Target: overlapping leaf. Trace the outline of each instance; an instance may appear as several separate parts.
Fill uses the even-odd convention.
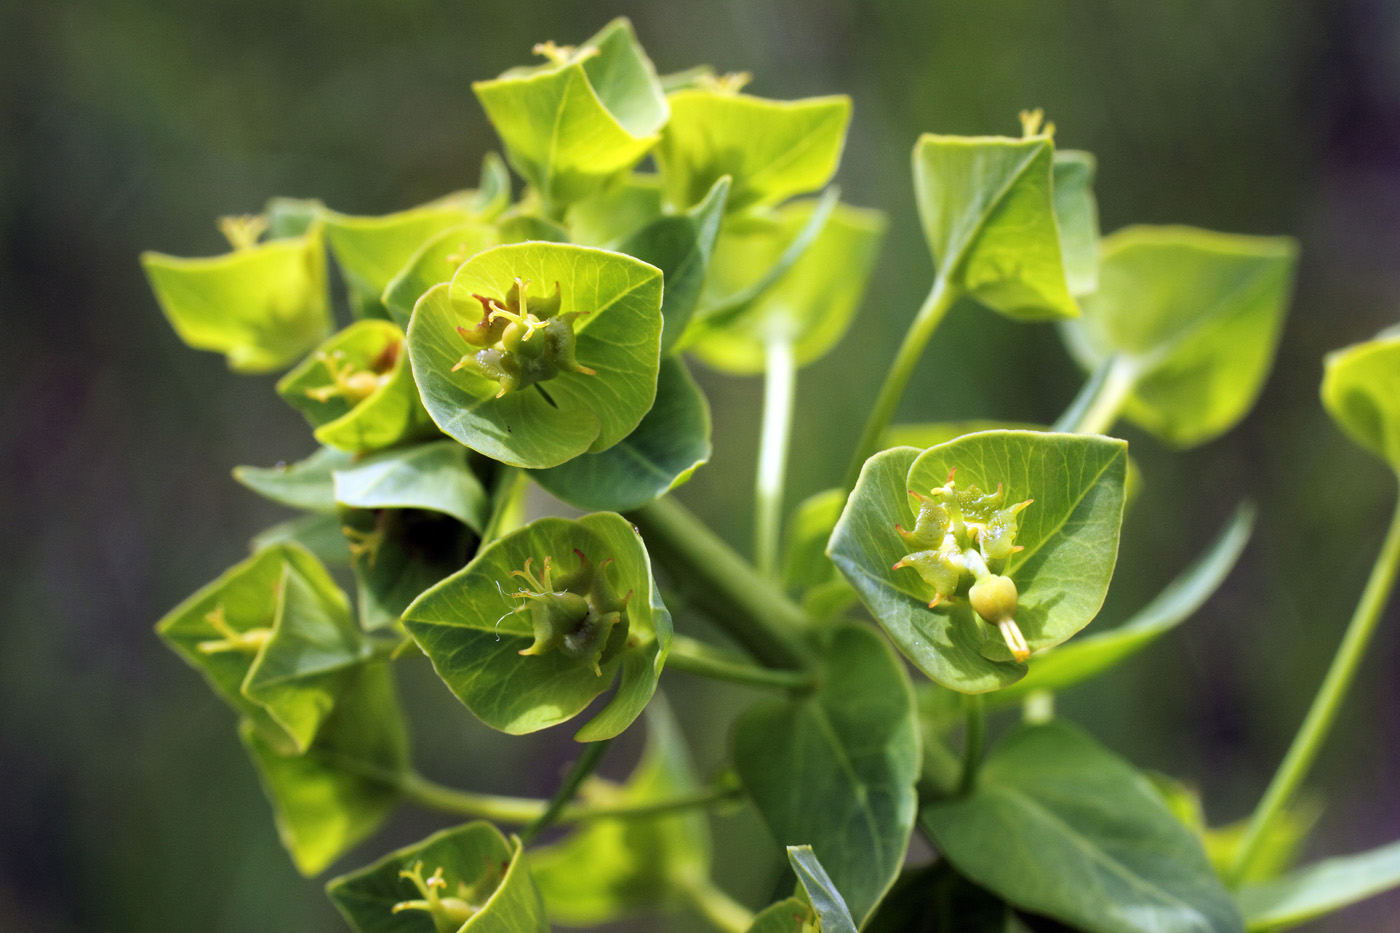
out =
[[[818,691],[808,698],[759,702],[739,719],[733,733],[734,761],[745,787],[780,845],[811,845],[855,916],[863,920],[893,882],[901,867],[914,821],[919,758],[913,692],[903,667],[877,633],[862,627],[848,626],[837,629],[829,648]]]
[[[1098,291],[1083,298],[1083,318],[1064,326],[1063,334],[1074,356],[1090,372],[1115,357],[1133,387],[1122,412],[1128,419],[1177,446],[1192,446],[1213,438],[1232,427],[1251,406],[1268,374],[1286,311],[1297,251],[1290,239],[1226,235],[1185,227],[1130,227],[1103,239]]]
[[[653,500],[688,481],[693,472],[709,460],[711,427],[708,401],[679,358],[670,357],[663,360],[659,371],[655,403],[634,431],[619,443],[597,454],[584,454],[555,467],[531,473],[535,481],[550,493],[580,508],[624,512]]]
[[[356,933],[428,933],[440,929],[468,930],[472,933],[549,933],[542,897],[532,879],[519,839],[508,840],[489,823],[474,822],[432,835],[418,843],[392,852],[364,869],[334,879],[326,886],[329,896]],[[405,873],[412,874],[420,868],[424,881],[440,868],[445,882],[444,895],[462,900],[478,909],[458,927],[441,927],[427,911],[395,907],[403,903],[422,900],[422,894]]]
[[[1034,504],[1021,513],[1017,543],[1024,549],[1008,558],[1003,572],[1013,579],[1020,594],[1016,620],[1033,652],[1061,643],[1088,624],[1102,604],[1116,560],[1127,464],[1126,443],[1106,437],[1014,431],[994,431],[962,437],[922,452],[912,448],[893,448],[868,459],[829,544],[828,553],[900,650],[933,680],[954,690],[975,694],[1005,687],[1025,676],[1026,667],[1003,657],[995,630],[977,617],[964,598],[928,609],[933,592],[912,569],[891,569],[909,550],[894,526],[913,522],[909,489],[927,495],[955,470],[959,489],[975,485],[988,492],[1003,483],[1007,503],[1033,498]]]
[[[582,742],[614,737],[636,718],[651,698],[670,645],[671,621],[653,579],[646,551],[636,530],[616,513],[598,513],[575,521],[545,517],[487,545],[466,567],[423,594],[404,612],[405,625],[453,693],[479,718],[492,727],[513,734],[533,732],[573,718],[621,674],[614,698],[575,736]],[[556,575],[578,567],[577,548],[598,568],[609,558],[615,562],[602,570],[618,595],[627,594],[628,637],[625,651],[602,663],[598,673],[587,663],[555,650],[534,657],[519,654],[533,643],[533,631],[526,615],[513,612],[518,602],[507,595],[519,587],[511,572],[522,570],[530,559],[538,572],[546,555],[553,560]]]
[[[426,241],[400,268],[384,287],[381,299],[391,319],[406,330],[416,302],[433,286],[450,280],[462,263],[479,252],[504,241],[497,227],[474,223],[448,227]]]
[[[497,247],[475,255],[458,270],[451,284],[435,286],[420,299],[409,328],[409,353],[424,405],[442,430],[465,445],[504,463],[531,468],[549,468],[584,453],[605,450],[632,432],[652,405],[656,390],[661,324],[662,275],[656,268],[618,253],[558,244],[524,243]],[[501,385],[467,368],[451,371],[474,348],[459,336],[457,327],[474,327],[482,317],[482,306],[472,295],[505,296],[517,278],[529,281],[541,296],[548,296],[559,283],[563,313],[584,312],[575,323],[577,360],[597,373],[562,372],[546,381],[498,396]]]
[[[473,89],[502,140],[512,166],[533,185],[548,206],[562,214],[562,207],[592,192],[642,158],[655,143],[669,112],[652,64],[638,44],[629,21],[619,18],[570,53],[562,63],[509,71],[494,80],[473,83]]]
[[[732,212],[778,204],[791,197],[824,188],[838,167],[851,114],[851,100],[843,95],[791,101],[777,101],[719,91],[692,89],[669,94],[671,114],[655,153],[668,201],[680,209],[699,203],[719,178],[728,174],[733,180],[726,209]]]
[[[1019,728],[996,747],[979,771],[976,788],[967,796],[931,802],[921,810],[920,821],[945,857],[961,873],[1017,907],[1048,916],[1090,933],[1239,933],[1244,927],[1238,911],[1212,870],[1197,838],[1171,814],[1145,777],[1075,728],[1060,722]]]
[[[404,353],[404,332],[390,321],[364,320],[351,325],[320,346],[317,351],[281,379],[276,386],[279,394],[310,421],[319,443],[353,452],[379,449],[431,434],[432,428],[413,381],[412,372]],[[360,380],[347,387],[344,380]]]
[[[925,133],[916,144],[913,159],[916,200],[926,239],[935,259],[938,277],[989,307],[1013,318],[1031,320],[1075,317],[1079,312],[1068,285],[1065,253],[1056,216],[1054,146],[1048,135],[1024,138],[939,136]]]

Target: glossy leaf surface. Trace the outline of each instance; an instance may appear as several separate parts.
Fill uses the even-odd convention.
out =
[[[813,240],[791,267],[761,292],[731,323],[717,325],[715,317],[696,320],[696,336],[686,344],[709,366],[731,373],[761,373],[765,367],[765,347],[771,340],[790,344],[800,366],[824,356],[842,339],[863,296],[887,224],[882,213],[838,204]],[[766,272],[780,262],[789,244],[799,237],[819,206],[814,200],[791,203],[767,215],[740,218],[727,226],[715,254],[702,303],[706,306],[722,305],[764,278]]]
[[[405,625],[451,690],[482,722],[512,735],[533,732],[573,718],[622,673],[615,696],[576,736],[581,741],[595,741],[618,734],[639,715],[654,691],[669,645],[672,624],[651,575],[649,560],[639,535],[620,515],[599,512],[576,521],[545,517],[487,545],[466,567],[423,594],[404,613]],[[595,670],[582,659],[570,657],[558,649],[525,657],[519,653],[532,645],[533,633],[528,615],[513,611],[521,602],[508,596],[520,587],[512,572],[521,570],[530,559],[538,572],[546,555],[551,558],[557,575],[577,568],[576,547],[597,567],[610,557],[615,562],[603,572],[618,595],[633,591],[626,604],[629,624],[626,648]]]
[[[265,792],[272,804],[279,835],[302,875],[317,875],[355,844],[375,831],[396,805],[400,796],[393,781],[407,766],[408,751],[404,724],[388,667],[375,663],[361,666],[309,750],[301,755],[283,755],[267,743],[261,732],[245,720],[239,733],[259,772]]]
[[[863,919],[892,884],[902,864],[914,820],[919,759],[913,692],[903,667],[878,634],[864,627],[847,626],[838,628],[829,647],[819,689],[810,698],[761,701],[740,717],[733,732],[734,763],[749,794],[780,845],[811,845],[856,916]]]
[[[1326,357],[1322,396],[1325,407],[1334,420],[1352,440],[1384,459],[1392,469],[1400,473],[1400,335],[1382,335],[1371,341],[1334,352]]]
[[[473,83],[473,89],[503,141],[511,164],[543,197],[547,204],[566,205],[597,189],[621,171],[630,168],[652,148],[669,112],[651,63],[637,43],[629,22],[618,18],[576,49],[562,64],[509,71],[494,80]]]
[[[217,257],[186,259],[149,252],[141,254],[143,268],[164,314],[184,342],[193,347],[225,354],[232,369],[253,374],[282,369],[306,353],[330,332],[331,320],[322,235],[315,226],[307,235],[266,242]]]
[[[632,432],[654,401],[659,363],[662,276],[656,268],[621,254],[561,244],[525,243],[497,247],[478,254],[459,269],[450,285],[437,285],[421,298],[409,327],[408,350],[424,405],[442,431],[465,445],[502,462],[529,468],[549,468],[584,453],[605,450]],[[481,320],[482,306],[472,295],[505,296],[517,278],[528,279],[543,297],[559,282],[563,313],[584,312],[574,323],[577,361],[596,373],[562,372],[547,380],[499,396],[501,385],[467,368],[451,371],[474,348],[457,333],[458,326],[471,328]]]
[[[570,926],[593,926],[641,911],[675,907],[685,903],[684,892],[691,883],[707,878],[710,870],[710,833],[706,814],[699,809],[651,817],[591,820],[559,843],[530,853],[531,867],[553,921]],[[684,737],[673,715],[659,697],[647,709],[647,745],[642,758],[625,784],[618,786],[599,781],[584,787],[583,800],[602,805],[637,803],[666,799],[700,788]]]
[[[1303,923],[1400,886],[1400,841],[1362,853],[1325,860],[1268,882],[1246,885],[1235,894],[1249,930],[1281,930]]]
[[[936,682],[964,693],[980,693],[1003,687],[1025,676],[1026,666],[1011,661],[995,629],[976,616],[965,599],[928,609],[934,592],[912,569],[891,570],[909,551],[894,525],[910,526],[914,519],[909,489],[927,495],[955,469],[958,488],[993,490],[1003,483],[1007,503],[1034,498],[1034,503],[1020,514],[1019,551],[1006,560],[1003,572],[1014,580],[1020,595],[1016,619],[1032,652],[1059,644],[1087,625],[1101,607],[1116,560],[1119,529],[1123,510],[1127,458],[1125,442],[1104,437],[1012,431],[972,434],[922,452],[908,447],[887,450],[869,459],[829,542],[828,553],[901,651]]]
[[[321,345],[316,351],[277,383],[278,394],[306,417],[315,429],[314,435],[321,444],[353,452],[378,449],[431,433],[431,424],[419,398],[404,351],[404,332],[389,321],[367,320],[354,323]],[[358,380],[347,389],[345,380]]]
[[[1077,317],[1078,308],[1069,291],[1063,248],[1055,212],[1053,142],[1043,135],[1026,138],[938,136],[926,133],[917,141],[913,157],[916,200],[926,239],[934,256],[938,275],[990,308],[1017,319],[1032,320]]]
[[[472,933],[549,933],[544,907],[518,839],[507,840],[494,826],[484,822],[474,822],[434,834],[421,842],[392,852],[366,868],[332,880],[326,887],[329,896],[356,933],[431,933],[444,928]],[[445,896],[458,898],[479,909],[459,927],[438,927],[428,912],[416,909],[394,909],[397,904],[423,899],[412,880],[402,876],[403,871],[412,873],[421,862],[424,880],[442,868]]]
[[[1269,371],[1288,302],[1297,250],[1291,239],[1228,235],[1184,227],[1130,227],[1103,239],[1099,290],[1083,299],[1084,318],[1065,326],[1064,335],[1073,355],[1090,372],[1115,355],[1131,373],[1135,385],[1122,413],[1137,425],[1178,446],[1197,445],[1230,429],[1252,405]]]
[[[537,483],[552,494],[580,508],[623,512],[636,508],[687,482],[695,470],[708,461],[711,451],[711,425],[708,401],[679,358],[667,357],[660,365],[655,402],[634,431],[619,443],[597,454],[585,454],[552,468],[531,473]]]
[[[360,509],[392,508],[429,510],[451,516],[478,533],[484,527],[490,506],[487,493],[468,465],[466,450],[455,442],[445,440],[387,451],[366,457],[336,470],[333,475],[334,498],[337,503]]]
[[[979,770],[976,788],[969,796],[932,802],[921,811],[920,822],[957,871],[1016,906],[1092,933],[1223,933],[1244,930],[1238,911],[1213,872],[1197,838],[1171,814],[1147,778],[1072,726],[1058,722],[1018,728],[995,748]]]
[[[843,95],[791,101],[773,101],[746,95],[694,89],[674,92],[668,98],[672,112],[656,152],[667,200],[680,209],[699,203],[719,178],[727,174],[733,181],[726,210],[735,212],[758,206],[773,206],[794,196],[819,190],[832,178],[839,163],[851,114],[851,100]]]

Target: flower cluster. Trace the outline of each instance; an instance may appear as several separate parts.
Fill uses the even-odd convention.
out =
[[[596,376],[596,371],[580,364],[575,357],[576,338],[573,322],[587,312],[559,313],[562,305],[561,290],[557,281],[553,296],[529,302],[526,295],[529,280],[516,277],[504,300],[476,294],[472,295],[483,307],[482,318],[474,328],[458,327],[458,332],[469,345],[478,349],[462,357],[452,371],[467,368],[499,384],[501,388],[496,397],[548,380],[565,371]]]

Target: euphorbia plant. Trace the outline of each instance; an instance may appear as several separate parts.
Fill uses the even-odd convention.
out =
[[[143,257],[156,296],[180,336],[249,373],[287,369],[276,390],[309,420],[321,449],[293,465],[235,470],[244,486],[303,513],[258,537],[251,555],[169,613],[157,631],[232,706],[296,868],[315,875],[346,858],[404,802],[443,812],[443,830],[329,882],[329,895],[357,931],[514,931],[597,924],[639,911],[696,910],[722,931],[1076,930],[1122,933],[1283,928],[1400,883],[1394,847],[1290,872],[1295,796],[1335,717],[1400,565],[1400,518],[1392,528],[1336,661],[1276,778],[1244,828],[1210,829],[1183,783],[1145,774],[1054,713],[1053,695],[1113,666],[1189,617],[1223,581],[1247,540],[1253,512],[1244,505],[1163,594],[1119,626],[1094,625],[1119,557],[1122,514],[1141,484],[1113,427],[1121,416],[1173,446],[1194,446],[1232,427],[1248,410],[1268,371],[1287,302],[1296,251],[1289,240],[1140,226],[1099,238],[1091,155],[1061,150],[1039,112],[1023,114],[1020,137],[923,136],[914,148],[912,187],[937,274],[892,362],[848,360],[854,378],[885,373],[843,483],[794,507],[783,533],[783,490],[796,371],[837,345],[859,303],[886,225],[880,213],[843,204],[829,184],[839,161],[852,105],[842,96],[781,103],[741,93],[746,78],[699,69],[660,78],[624,20],[575,47],[539,45],[544,62],[474,86],[526,188],[516,197],[501,159],[487,159],[479,188],[378,218],[344,216],[315,201],[274,200],[263,215],[225,221],[233,252],[210,260]],[[907,381],[944,315],[963,299],[1021,322],[1055,321],[1089,379],[1055,426],[891,422]],[[424,654],[447,689],[489,727],[520,736],[581,717],[579,757],[551,800],[504,797],[438,785],[415,771],[394,686],[404,656]],[[751,563],[670,497],[710,455],[710,410],[686,363],[688,354],[720,372],[766,376]],[[1328,357],[1323,401],[1346,433],[1400,471],[1400,338],[1392,334]],[[773,835],[770,860],[795,876],[774,904],[741,905],[712,882],[708,810],[744,797]],[[732,723],[729,769],[702,781],[663,694],[675,671],[771,690]],[[594,775],[610,741],[642,718],[648,746],[630,779],[617,785]],[[333,334],[325,249],[344,278],[350,321]],[[524,495],[533,482],[587,515],[530,515]],[[700,613],[730,640],[710,645],[684,633]],[[915,832],[937,853],[930,864],[905,864]],[[1004,734],[988,748],[988,715],[1007,710]],[[539,834],[562,823],[573,828],[545,845]]]

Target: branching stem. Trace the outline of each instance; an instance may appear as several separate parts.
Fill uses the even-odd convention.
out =
[[[817,686],[817,679],[811,672],[766,668],[686,636],[674,635],[666,664],[667,670],[676,670],[723,681],[754,686],[775,688],[795,692],[809,692]]]

